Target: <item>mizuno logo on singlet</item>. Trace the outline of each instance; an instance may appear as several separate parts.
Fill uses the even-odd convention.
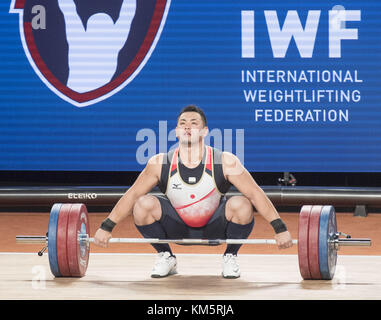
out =
[[[172,189],[180,190],[183,188],[179,187],[182,185],[181,184],[172,184]]]

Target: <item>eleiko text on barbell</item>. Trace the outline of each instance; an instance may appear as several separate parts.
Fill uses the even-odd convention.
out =
[[[95,193],[69,193],[68,195],[68,199],[95,199],[99,196]]]

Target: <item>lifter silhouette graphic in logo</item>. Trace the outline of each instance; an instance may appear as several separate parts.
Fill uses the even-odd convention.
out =
[[[28,60],[37,75],[46,86],[62,99],[78,107],[87,106],[107,99],[128,85],[140,72],[150,58],[158,42],[166,21],[171,0],[15,0],[11,0],[10,13],[18,13],[21,42]],[[43,23],[37,23],[40,19]]]
[[[119,52],[125,43],[130,32],[131,24],[136,12],[136,0],[124,0],[122,4],[118,20],[114,23],[111,17],[105,13],[97,13],[89,17],[87,22],[87,26],[84,26],[76,10],[76,6],[73,0],[58,0],[59,7],[65,18],[66,36],[69,47],[68,54],[69,74],[67,86],[73,90],[79,92],[86,92],[101,87],[109,82],[115,73],[117,66],[117,60]]]

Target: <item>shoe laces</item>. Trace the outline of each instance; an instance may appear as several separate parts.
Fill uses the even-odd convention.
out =
[[[167,251],[163,252],[158,253],[158,255],[156,259],[156,263],[154,264],[159,264],[164,262],[172,255]]]
[[[238,266],[237,259],[236,261],[237,256],[232,254],[225,254],[223,257],[224,263],[235,267],[239,267]]]

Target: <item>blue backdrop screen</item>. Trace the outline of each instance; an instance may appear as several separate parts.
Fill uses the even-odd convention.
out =
[[[167,151],[176,145],[175,129],[178,112],[187,104],[195,104],[205,111],[210,132],[207,143],[236,154],[249,171],[256,172],[381,172],[381,2],[372,0],[312,1],[181,0],[14,0],[1,2],[0,93],[0,170],[117,171],[141,171],[151,155]]]

